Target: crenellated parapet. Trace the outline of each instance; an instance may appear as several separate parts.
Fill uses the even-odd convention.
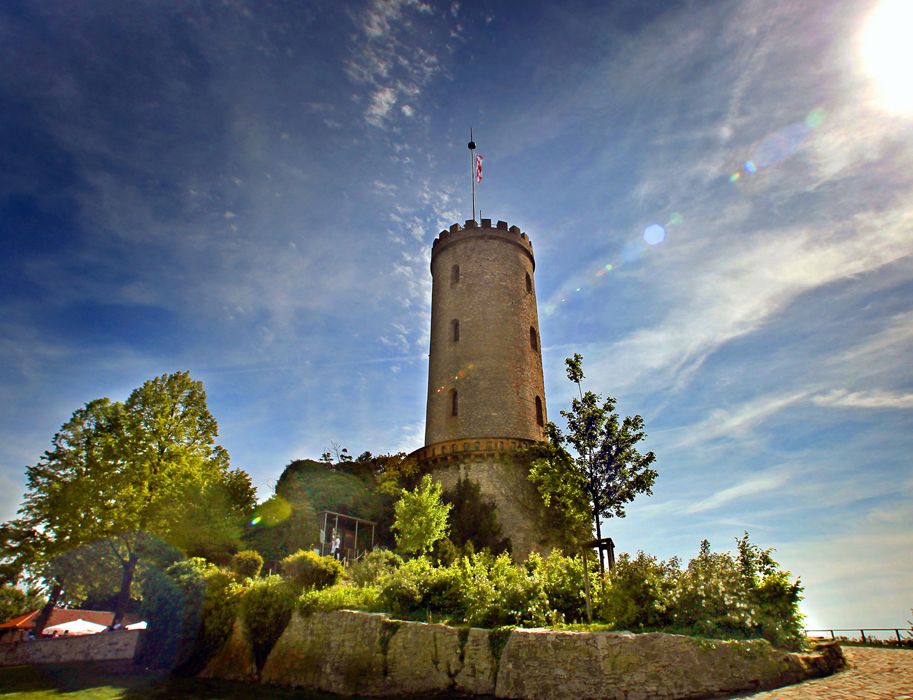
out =
[[[447,230],[442,230],[433,243],[432,252],[432,266],[436,255],[442,251],[462,242],[481,239],[486,240],[501,240],[517,246],[526,253],[535,268],[532,243],[526,233],[516,226],[508,226],[507,221],[499,220],[493,227],[491,219],[481,219],[481,223],[474,220],[466,220],[463,224],[455,223]]]

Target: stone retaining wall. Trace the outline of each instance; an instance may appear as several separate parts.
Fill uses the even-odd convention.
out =
[[[203,675],[302,688],[345,695],[388,696],[419,693],[454,692],[510,698],[547,698],[581,700],[604,698],[631,700],[697,698],[761,688],[772,688],[832,673],[846,663],[838,645],[815,654],[797,654],[774,650],[765,641],[715,641],[658,633],[642,634],[521,629],[510,631],[453,628],[443,625],[391,620],[387,615],[337,611],[303,616],[296,614],[270,654],[258,676],[251,646],[242,625],[236,623],[230,642],[211,660]]]
[[[98,634],[40,639],[4,644],[0,644],[0,666],[4,666],[93,661],[132,660],[136,651],[137,645],[143,634],[143,630],[122,630],[111,632],[103,632]]]

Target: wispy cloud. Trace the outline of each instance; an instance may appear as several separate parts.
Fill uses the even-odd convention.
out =
[[[374,127],[385,127],[398,113],[409,119],[415,115],[419,96],[432,79],[444,70],[435,47],[434,33],[425,24],[425,19],[445,23],[446,12],[439,18],[432,5],[414,0],[372,0],[362,12],[352,16],[360,33],[354,42],[352,53],[346,64],[346,74],[355,85],[368,87],[369,92],[365,114],[366,123]],[[392,109],[401,100],[409,100],[398,110]]]
[[[895,409],[906,409],[913,408],[913,393],[903,393],[881,390],[859,391],[835,390],[828,393],[812,397],[813,403],[820,406],[830,406],[840,408]]]
[[[779,468],[752,476],[741,482],[718,491],[706,498],[686,508],[684,512],[688,514],[693,514],[716,509],[733,501],[741,499],[755,497],[783,487],[793,476],[789,469]]]

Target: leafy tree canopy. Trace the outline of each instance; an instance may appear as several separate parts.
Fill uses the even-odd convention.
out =
[[[442,489],[439,483],[433,482],[430,475],[425,475],[416,489],[412,491],[403,489],[400,498],[394,506],[394,520],[392,528],[395,532],[397,546],[400,551],[407,554],[420,554],[429,552],[435,543],[446,536],[448,531],[448,516],[452,506],[442,501],[441,496]]]
[[[566,360],[567,377],[578,386],[579,398],[573,399],[571,410],[560,412],[567,421],[567,435],[551,422],[546,429],[548,445],[540,448],[531,468],[531,479],[538,487],[547,505],[554,503],[565,513],[570,523],[580,522],[585,509],[598,537],[601,538],[601,518],[625,517],[625,506],[641,493],[651,494],[657,473],[651,466],[655,459],[654,452],[640,453],[636,445],[646,437],[643,418],[639,415],[622,418],[615,412],[616,402],[611,396],[603,400],[595,393],[582,390],[582,355],[577,354]]]
[[[27,467],[28,489],[18,519],[4,526],[2,548],[5,575],[23,574],[41,577],[51,585],[51,606],[55,603],[65,582],[66,568],[60,564],[62,555],[84,545],[103,541],[120,568],[120,591],[114,617],[118,622],[126,606],[139,559],[153,541],[177,543],[186,553],[205,552],[215,557],[225,557],[239,545],[242,524],[255,504],[255,492],[245,472],[230,469],[228,453],[216,443],[217,423],[207,407],[204,386],[184,371],[153,378],[132,392],[125,404],[99,398],[78,409],[52,440],[52,446],[35,465]]]

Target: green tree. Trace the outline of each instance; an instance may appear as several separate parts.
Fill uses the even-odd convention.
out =
[[[452,505],[441,500],[441,485],[432,481],[430,475],[425,475],[416,489],[411,492],[403,488],[400,499],[394,505],[394,521],[392,528],[396,533],[395,537],[398,549],[407,554],[420,554],[429,552],[436,542],[446,536],[448,529],[448,518]]]
[[[8,525],[4,544],[14,546],[30,533],[38,536],[22,555],[3,548],[9,569],[31,568],[50,584],[49,606],[54,605],[66,580],[54,565],[61,555],[87,543],[103,542],[120,567],[120,585],[115,607],[115,622],[120,622],[128,604],[137,564],[144,552],[154,550],[159,540],[174,542],[189,551],[218,545],[227,550],[240,540],[240,525],[256,503],[249,478],[241,470],[230,470],[227,451],[215,444],[217,424],[207,407],[204,387],[184,371],[151,379],[132,392],[125,405],[100,398],[79,409],[53,438],[52,447],[35,465],[27,468],[28,488],[19,519]],[[32,562],[23,562],[23,556],[32,556]]]
[[[2,584],[0,588],[0,622],[5,622],[10,619],[27,613],[42,607],[46,601],[44,597],[38,591],[33,588],[22,589],[14,585]]]
[[[643,418],[639,415],[620,419],[615,411],[616,401],[610,396],[604,401],[595,393],[582,390],[582,355],[576,354],[566,360],[567,377],[578,387],[579,398],[573,399],[570,411],[561,411],[568,424],[567,436],[551,423],[547,428],[551,453],[534,466],[533,480],[540,488],[570,509],[579,511],[584,495],[597,538],[601,540],[601,519],[611,517],[625,517],[625,506],[640,493],[651,494],[657,472],[649,466],[656,460],[653,452],[640,453],[636,446],[645,436]],[[576,456],[567,454],[567,445],[572,447]],[[604,563],[600,555],[600,570],[604,572]]]

